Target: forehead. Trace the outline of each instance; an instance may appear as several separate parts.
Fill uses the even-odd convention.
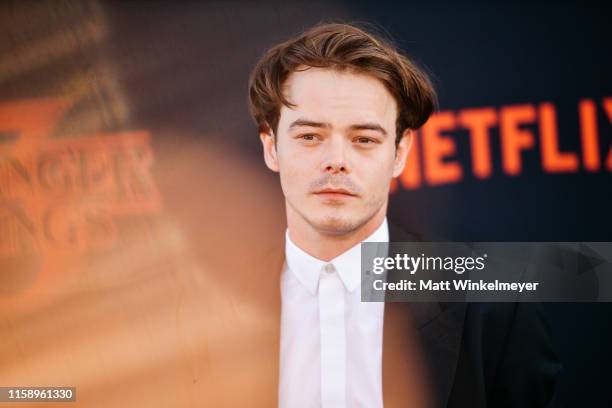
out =
[[[393,97],[380,80],[367,74],[320,68],[310,68],[305,70],[292,73],[285,82],[283,89],[288,100],[297,106],[291,108],[281,107],[280,123],[286,123],[294,118],[305,116],[314,120],[328,122],[335,126],[349,125],[357,122],[372,121],[392,130],[397,116],[397,106]]]

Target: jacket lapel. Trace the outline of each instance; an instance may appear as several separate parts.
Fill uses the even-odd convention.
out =
[[[463,303],[417,302],[405,303],[401,306],[387,302],[385,306],[385,326],[393,323],[393,315],[402,314],[404,319],[411,322],[410,326],[417,335],[420,352],[428,375],[430,392],[435,407],[445,407],[452,388],[459,355],[467,304]],[[422,240],[413,235],[405,233],[390,223],[389,229],[390,235],[390,242],[412,242]],[[385,335],[383,339],[383,349],[390,347],[389,343],[393,340],[386,335],[391,331],[385,328]],[[383,366],[383,376],[396,376],[398,373],[388,373]]]

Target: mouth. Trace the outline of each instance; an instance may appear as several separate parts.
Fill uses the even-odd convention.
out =
[[[356,195],[350,191],[342,188],[327,188],[313,193],[318,196],[330,198],[345,198],[356,197]]]

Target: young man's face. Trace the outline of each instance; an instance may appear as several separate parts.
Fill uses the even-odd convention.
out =
[[[271,134],[261,133],[266,163],[269,168],[280,173],[281,184],[286,199],[288,222],[292,218],[325,234],[341,235],[355,231],[376,217],[382,220],[386,211],[390,181],[402,172],[410,144],[409,137],[403,137],[397,149],[395,145],[396,131],[397,105],[392,95],[379,80],[369,75],[318,68],[309,69],[291,74],[284,85],[285,95],[296,106],[292,108],[282,107],[276,137],[276,146]]]

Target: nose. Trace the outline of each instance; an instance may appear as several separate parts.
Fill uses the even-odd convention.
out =
[[[346,147],[344,141],[340,138],[335,138],[331,137],[326,147],[324,159],[322,163],[322,169],[326,172],[334,174],[339,173],[349,173],[349,167],[348,165]]]

